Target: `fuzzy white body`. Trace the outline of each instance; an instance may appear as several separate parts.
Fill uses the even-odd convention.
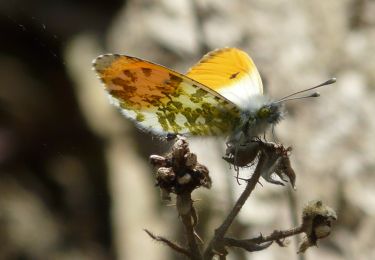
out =
[[[228,139],[227,144],[230,145],[242,144],[251,140],[252,138],[257,137],[265,133],[269,127],[279,122],[282,118],[282,108],[280,104],[272,102],[266,97],[262,95],[252,95],[248,101],[248,105],[241,108],[240,122]],[[267,110],[265,115],[260,112],[263,108]]]

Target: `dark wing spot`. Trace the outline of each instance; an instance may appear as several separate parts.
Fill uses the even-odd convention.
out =
[[[131,92],[131,93],[136,91],[136,87],[131,85],[129,81],[127,80],[125,80],[121,78],[114,78],[113,80],[112,78],[112,83],[116,85],[122,86],[123,90],[127,92]]]
[[[149,68],[141,68],[143,73],[146,77],[149,77],[151,74],[152,70]]]
[[[205,97],[207,93],[208,92],[200,88],[194,84],[192,85],[196,88],[196,92],[190,95],[190,100],[194,103],[198,103],[203,101],[203,97]]]
[[[129,78],[130,78],[130,79],[133,83],[137,81],[136,73],[134,72],[129,71],[131,70],[123,70],[124,75]]]
[[[230,77],[230,79],[233,79],[237,77],[240,72],[239,72],[232,74]]]
[[[122,79],[123,78],[117,78],[119,77],[112,79],[112,83],[116,85],[119,85],[125,88],[129,86],[130,85],[130,81]]]
[[[173,74],[169,73],[170,80],[170,84],[174,86],[175,86],[179,85],[182,81],[182,78],[179,77]]]
[[[134,96],[132,92],[121,91],[117,90],[110,90],[109,93],[111,95],[114,97],[123,101],[130,101],[130,99]]]

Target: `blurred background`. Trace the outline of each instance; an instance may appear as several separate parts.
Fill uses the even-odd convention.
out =
[[[300,224],[300,209],[310,200],[321,199],[336,210],[339,218],[330,237],[321,241],[318,248],[309,248],[304,259],[375,259],[375,119],[375,1],[367,0],[293,1],[287,0],[195,0],[130,0],[126,1],[20,0],[11,1],[1,0],[0,8],[0,259],[181,259],[175,253],[151,240],[144,232],[144,228],[182,243],[184,238],[175,208],[160,200],[160,193],[155,186],[147,156],[167,151],[168,145],[140,132],[110,105],[103,89],[91,68],[91,61],[102,53],[120,53],[140,57],[185,73],[207,51],[226,46],[242,48],[252,56],[262,76],[267,95],[276,98],[324,81],[331,77],[337,77],[338,83],[320,90],[322,96],[318,99],[287,103],[287,118],[276,127],[276,135],[282,143],[293,147],[292,162],[297,175],[297,190],[293,191],[290,186],[276,186],[262,181],[250,198],[231,230],[231,236],[247,238]],[[238,186],[228,165],[222,161],[224,139],[200,138],[191,141],[191,150],[197,153],[199,161],[209,167],[214,188],[193,193],[200,218],[199,233],[207,242],[245,185]],[[250,254],[230,249],[229,259],[303,259],[296,256],[297,242],[292,239],[290,245],[283,249],[274,244],[267,250]],[[244,178],[252,172],[246,168],[241,174]]]

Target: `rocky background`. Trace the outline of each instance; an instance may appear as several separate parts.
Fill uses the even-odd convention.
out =
[[[338,83],[320,90],[322,98],[287,103],[288,116],[276,129],[276,136],[280,142],[293,147],[292,163],[297,174],[297,191],[263,182],[248,201],[231,233],[244,238],[294,226],[303,205],[311,200],[320,199],[337,210],[339,219],[330,237],[321,241],[318,248],[309,249],[304,259],[375,259],[375,119],[375,2],[370,0],[293,1],[217,0],[177,0],[79,1],[61,0],[3,1],[0,5],[0,259],[180,259],[177,255],[151,240],[144,232],[144,228],[179,241],[184,239],[175,209],[160,201],[159,191],[155,188],[148,160],[149,154],[166,152],[168,145],[140,132],[110,105],[100,84],[91,70],[91,60],[102,53],[122,53],[147,59],[184,72],[209,50],[226,46],[242,48],[252,56],[261,73],[267,95],[276,98],[337,76]],[[199,161],[209,167],[214,188],[195,194],[200,217],[200,234],[207,241],[244,186],[237,185],[229,166],[221,160],[224,148],[222,139],[200,138],[191,141],[192,150],[198,154]],[[230,251],[230,259],[301,259],[296,254],[296,242],[292,239],[289,247],[283,248],[273,245],[267,250],[251,254],[236,250]],[[245,177],[252,173],[249,168],[240,173]]]

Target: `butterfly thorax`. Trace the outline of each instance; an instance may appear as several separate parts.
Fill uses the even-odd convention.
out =
[[[269,127],[274,125],[281,121],[283,117],[283,111],[281,103],[271,101],[265,97],[260,95],[256,95],[249,101],[249,105],[245,107],[241,108],[241,112],[240,121],[238,125],[235,129],[233,133],[228,140],[229,143],[240,143],[248,141],[253,138],[262,135]]]

